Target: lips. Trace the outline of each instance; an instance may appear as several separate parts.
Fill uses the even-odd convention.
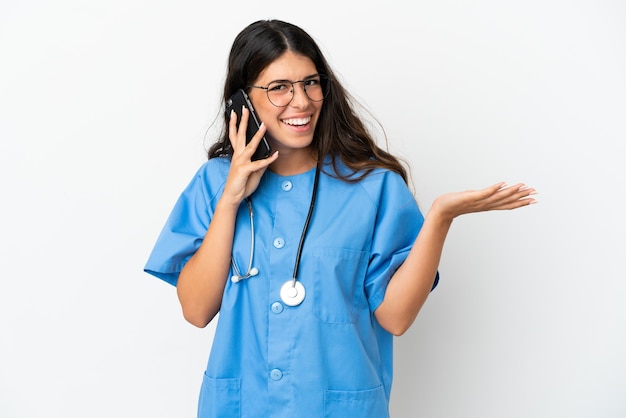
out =
[[[282,119],[281,122],[291,126],[302,126],[307,124],[311,121],[311,117],[309,116],[308,117],[298,118],[294,118]]]

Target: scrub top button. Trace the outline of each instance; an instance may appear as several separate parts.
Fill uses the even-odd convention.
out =
[[[282,312],[284,308],[284,306],[279,302],[275,302],[271,305],[271,309],[273,313],[278,314]]]
[[[283,248],[285,244],[285,240],[282,238],[279,237],[274,239],[273,244],[275,248],[279,249]]]
[[[284,181],[281,186],[282,190],[286,192],[291,191],[293,187],[293,185],[291,181]]]
[[[272,380],[277,381],[281,379],[282,379],[283,375],[282,371],[278,369],[274,369],[270,371],[270,376]]]

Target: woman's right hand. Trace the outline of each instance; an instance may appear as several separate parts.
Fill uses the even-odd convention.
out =
[[[250,115],[248,109],[243,106],[241,121],[239,130],[237,130],[237,114],[233,111],[230,118],[229,125],[229,139],[233,149],[231,164],[222,199],[227,199],[233,205],[238,207],[242,200],[251,195],[258,186],[261,178],[268,166],[274,162],[278,157],[278,150],[267,158],[255,161],[251,159],[266,131],[266,126],[262,123],[259,129],[250,142],[246,146],[246,131]]]
[[[246,130],[249,114],[244,108],[240,125],[242,129],[236,130],[236,114],[231,115],[229,126],[229,137],[233,150],[232,161],[222,196],[215,209],[207,231],[200,247],[184,266],[179,276],[177,287],[177,292],[184,316],[191,324],[200,327],[206,326],[220,310],[224,289],[229,273],[237,211],[242,200],[250,195],[257,187],[263,174],[269,165],[278,158],[277,151],[265,160],[251,161],[252,156],[266,131],[264,125],[246,146]]]

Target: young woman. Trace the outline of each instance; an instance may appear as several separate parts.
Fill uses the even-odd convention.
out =
[[[230,54],[224,92],[225,102],[239,89],[245,89],[262,124],[258,133],[246,144],[246,127],[250,113],[244,108],[238,130],[236,113],[225,115],[223,134],[209,151],[208,161],[202,165],[176,203],[144,270],[176,286],[185,320],[201,328],[220,314],[200,397],[198,417],[387,417],[392,379],[392,339],[408,330],[438,279],[438,264],[446,236],[454,218],[470,212],[519,208],[534,203],[535,190],[520,184],[508,187],[501,182],[483,190],[444,194],[436,199],[424,219],[407,185],[407,174],[398,159],[378,147],[353,108],[353,103],[312,38],[300,28],[279,20],[253,22],[235,38]],[[268,158],[253,161],[252,156],[264,135],[273,151]]]

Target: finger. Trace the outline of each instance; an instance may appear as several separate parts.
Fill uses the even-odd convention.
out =
[[[266,159],[251,162],[246,164],[246,169],[248,173],[247,178],[246,176],[245,193],[244,191],[246,197],[253,193],[258,186],[260,180],[263,175],[271,163],[272,164],[278,157],[278,151],[276,151]]]
[[[508,185],[504,182],[500,182],[482,189],[478,190],[470,190],[465,192],[472,195],[475,202],[481,202],[486,205],[490,200],[492,201],[497,199],[496,196],[501,192],[507,189]]]
[[[247,107],[243,106],[242,105],[241,120],[237,134],[238,138],[243,138],[245,144],[246,133],[248,125],[248,121],[250,114],[250,113]]]
[[[494,206],[491,210],[510,210],[519,208],[537,203],[537,199],[530,197],[519,199],[513,201],[507,202],[503,202],[498,205]]]
[[[250,142],[246,145],[246,149],[250,152],[250,156],[252,156],[257,149],[262,139],[266,132],[266,127],[262,121],[255,135],[251,138]]]
[[[262,174],[268,166],[278,159],[278,151],[276,151],[267,158],[254,161],[250,161],[250,156],[247,155],[247,152],[241,154],[237,159],[238,163],[236,165],[233,163],[230,170],[237,173],[237,175],[246,180],[245,181],[256,174]],[[235,172],[235,168],[237,167]]]
[[[278,151],[273,152],[269,157],[251,162],[250,167],[252,171],[264,170],[265,169],[275,161],[278,159],[279,155]]]
[[[536,199],[532,197],[538,193],[534,188],[529,187],[522,183],[499,190],[498,192],[493,198],[490,203],[493,209],[512,209],[530,204],[536,203]]]
[[[507,196],[513,199],[519,199],[527,197],[533,195],[537,194],[535,189],[524,184],[521,183],[511,187],[508,191]]]
[[[529,195],[536,191],[532,188],[531,188],[522,183],[519,183],[512,186],[506,185],[497,190],[497,192],[493,195],[496,200],[502,200],[512,198],[517,199],[521,197]]]
[[[237,113],[231,110],[231,118],[229,124],[229,139],[234,151],[241,150],[245,149],[246,143],[246,133],[248,122],[249,114],[249,110],[244,106],[242,106],[241,116],[239,124],[238,123],[239,128],[237,128]]]
[[[229,129],[228,134],[229,140],[233,149],[236,149],[237,127],[237,121],[238,117],[237,113],[233,110],[231,110],[229,117]]]

